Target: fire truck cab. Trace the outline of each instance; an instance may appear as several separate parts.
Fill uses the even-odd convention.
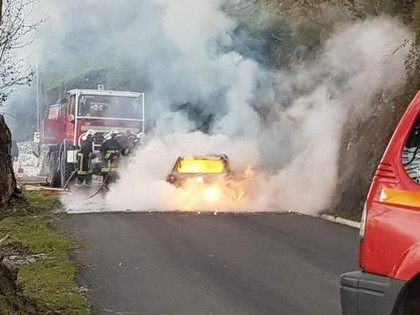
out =
[[[89,130],[94,130],[96,134],[96,139],[94,143],[94,151],[98,151],[104,139],[104,135],[113,130],[135,134],[141,137],[145,131],[145,120],[144,93],[104,90],[101,85],[97,90],[91,89],[77,89],[68,91],[66,97],[56,104],[49,107],[46,118],[41,123],[41,145],[48,148],[47,160],[48,168],[48,180],[52,187],[62,187],[77,167],[77,153],[80,148],[83,135]],[[100,161],[96,160],[97,167],[93,168],[94,174],[100,175]]]

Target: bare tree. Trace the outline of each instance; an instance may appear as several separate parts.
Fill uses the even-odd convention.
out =
[[[40,22],[30,23],[29,17],[33,10],[36,0],[0,0],[0,103],[0,107],[16,86],[23,85],[29,85],[35,73],[26,66],[25,57],[19,57],[19,52],[33,41],[30,36],[32,32]],[[13,197],[18,195],[19,191],[16,184],[10,152],[11,152],[11,134],[2,114],[0,117],[0,207],[6,205]]]
[[[7,0],[3,2],[2,19],[0,29],[0,102],[4,102],[12,91],[14,87],[21,85],[29,85],[33,78],[34,72],[25,65],[26,57],[19,57],[18,53],[24,48],[31,44],[34,39],[30,37],[36,26],[41,22],[29,23],[29,18],[34,8],[35,0]]]

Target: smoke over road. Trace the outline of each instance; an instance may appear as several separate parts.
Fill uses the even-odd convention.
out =
[[[249,167],[256,171],[250,186],[253,197],[245,203],[233,205],[218,205],[218,211],[295,211],[313,214],[328,207],[335,190],[337,179],[338,156],[343,124],[349,115],[371,115],[371,106],[380,92],[391,93],[405,82],[404,62],[408,49],[395,50],[410,34],[398,21],[384,17],[340,26],[326,42],[315,58],[288,65],[284,70],[273,70],[261,63],[262,52],[254,44],[258,39],[248,38],[238,31],[239,21],[226,13],[224,1],[166,0],[125,1],[117,6],[111,0],[71,1],[58,4],[51,0],[43,0],[40,9],[47,8],[52,15],[41,32],[40,43],[43,61],[51,67],[74,69],[89,66],[110,70],[108,87],[117,86],[132,79],[138,84],[137,88],[147,93],[147,118],[153,125],[146,144],[122,172],[120,180],[105,198],[108,209],[157,210],[169,210],[182,209],[184,201],[177,190],[163,180],[178,155],[226,153],[230,158],[235,171],[242,172]],[[120,77],[119,84],[112,81],[110,77]]]

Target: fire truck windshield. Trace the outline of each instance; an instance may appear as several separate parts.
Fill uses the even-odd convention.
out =
[[[97,95],[82,95],[79,97],[78,112],[78,116],[82,118],[84,117],[99,118],[133,119],[141,119],[142,112],[141,107],[141,99],[133,97],[125,97],[110,95],[111,96]]]

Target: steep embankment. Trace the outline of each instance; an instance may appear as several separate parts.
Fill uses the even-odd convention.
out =
[[[379,93],[371,105],[368,115],[349,115],[343,126],[339,156],[337,191],[330,211],[351,218],[359,218],[365,198],[378,163],[403,113],[420,86],[418,71],[419,67],[417,42],[420,34],[420,3],[412,0],[404,1],[384,0],[370,1],[366,0],[352,1],[340,1],[328,0],[311,3],[307,1],[269,0],[262,0],[259,2],[271,5],[278,9],[277,14],[282,15],[298,16],[302,27],[310,30],[306,37],[319,39],[311,41],[322,47],[334,30],[344,25],[372,19],[379,16],[391,17],[405,25],[412,33],[412,41],[406,42],[404,38],[401,39],[401,46],[392,48],[392,53],[384,52],[384,56],[389,55],[402,49],[410,50],[405,62],[407,79],[391,93],[385,90]]]

